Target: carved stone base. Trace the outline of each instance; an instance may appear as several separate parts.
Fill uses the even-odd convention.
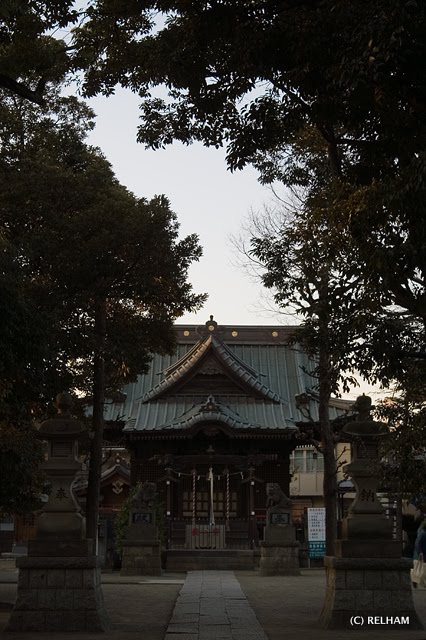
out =
[[[36,632],[100,632],[108,630],[110,626],[109,618],[105,610],[100,581],[100,570],[97,557],[92,555],[76,557],[52,556],[25,557],[16,560],[19,571],[17,599],[5,631]]]
[[[120,574],[124,576],[137,575],[147,575],[156,576],[161,575],[161,546],[159,541],[135,540],[124,542],[123,549],[123,554],[121,570]]]
[[[299,542],[290,542],[285,545],[278,545],[274,543],[261,542],[260,576],[288,575],[300,575],[299,560]]]
[[[376,630],[385,628],[396,629],[423,629],[414,607],[410,577],[411,559],[393,559],[368,558],[347,558],[325,557],[324,562],[327,573],[326,597],[320,620],[322,627],[329,629],[347,629],[359,627],[365,630]]]

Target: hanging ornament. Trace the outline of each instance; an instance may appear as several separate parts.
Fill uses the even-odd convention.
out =
[[[210,484],[210,500],[209,519],[209,523],[210,527],[215,525],[214,506],[213,502],[214,496],[214,486],[213,488],[214,479],[213,470],[211,466],[208,473],[207,478]]]
[[[196,513],[196,471],[197,470],[193,469],[192,474],[192,526],[195,527]]]
[[[230,531],[229,517],[230,519],[230,481],[229,477],[230,475],[228,470],[227,469],[226,476],[226,531]]]

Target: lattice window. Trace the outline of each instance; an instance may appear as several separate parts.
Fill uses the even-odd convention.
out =
[[[205,491],[196,492],[196,517],[200,518],[209,516],[209,492]],[[221,518],[226,517],[226,492],[219,491],[213,493],[213,500],[214,510],[216,517]],[[182,505],[183,517],[192,517],[192,491],[184,491],[183,495]],[[237,513],[237,492],[230,492],[230,517],[236,517]]]
[[[206,490],[205,492],[196,492],[196,513],[197,517],[207,517],[209,508],[209,494]]]
[[[214,503],[213,501],[215,515],[221,518],[226,516],[226,492],[219,491],[213,493]],[[236,517],[237,513],[237,492],[230,492],[230,511],[229,513],[230,517]]]
[[[184,491],[183,494],[183,499],[182,506],[183,516],[186,517],[191,517],[192,515],[192,500],[193,492],[188,491]]]

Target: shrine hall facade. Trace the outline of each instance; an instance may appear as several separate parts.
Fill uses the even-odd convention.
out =
[[[230,548],[248,548],[258,541],[266,515],[266,483],[276,483],[289,496],[291,452],[301,444],[299,425],[307,421],[306,400],[309,404],[309,419],[318,420],[317,396],[312,390],[316,381],[309,373],[315,366],[298,346],[288,344],[295,327],[273,326],[220,326],[211,318],[204,326],[176,325],[177,349],[174,355],[154,355],[149,371],[124,388],[120,399],[106,405],[105,418],[108,423],[124,423],[123,433],[131,456],[131,482],[155,482],[167,522],[166,541],[170,549],[195,546],[188,536],[190,531],[201,531],[213,524],[222,537],[221,545]],[[342,413],[342,400],[331,401],[330,414],[331,419]],[[301,396],[305,401],[304,413],[299,409]]]

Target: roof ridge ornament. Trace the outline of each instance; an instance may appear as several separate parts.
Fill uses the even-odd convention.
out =
[[[212,315],[210,315],[210,320],[205,323],[205,325],[208,331],[214,331],[217,329],[218,325],[218,323],[214,320],[214,316]]]
[[[209,395],[205,403],[201,404],[200,408],[199,409],[200,412],[206,412],[217,411],[222,412],[222,408],[221,408],[220,404],[216,403],[215,399],[213,395]]]
[[[210,315],[210,319],[203,325],[199,326],[196,331],[200,336],[205,337],[214,334],[221,334],[221,329],[218,324],[214,319],[214,315]]]

